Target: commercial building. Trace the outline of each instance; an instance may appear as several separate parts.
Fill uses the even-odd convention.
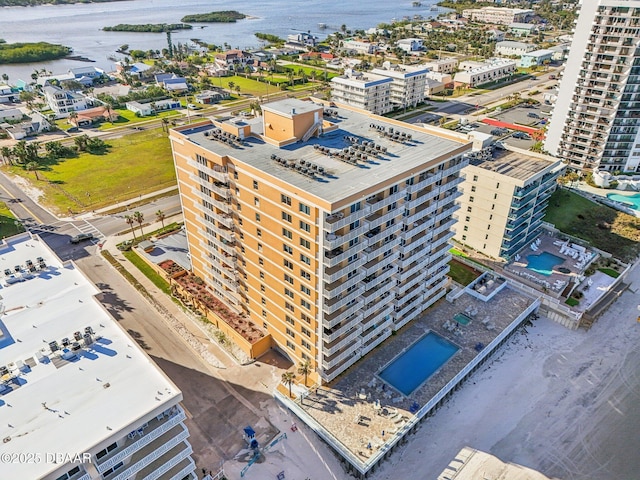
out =
[[[512,41],[504,41],[500,42],[497,42],[495,48],[495,55],[507,57],[512,56],[521,56],[525,54],[533,51],[537,49],[537,45],[529,43],[520,42]]]
[[[534,11],[529,9],[511,8],[507,8],[487,6],[477,9],[465,9],[462,13],[463,18],[467,18],[475,22],[508,25],[515,23],[525,23],[534,15]]]
[[[389,112],[394,108],[391,102],[391,86],[394,80],[391,77],[355,71],[351,69],[346,69],[344,75],[338,76],[331,79],[331,97],[333,101],[361,109],[369,111],[375,114],[383,114]]]
[[[464,85],[469,87],[473,87],[508,77],[516,71],[516,61],[502,58],[493,58],[483,62],[475,62],[469,61],[460,63],[460,68],[464,70],[456,73],[454,77],[454,83],[457,85]]]
[[[458,64],[458,60],[455,58],[444,58],[430,61],[425,63],[424,67],[428,69],[429,71],[434,72],[447,74],[451,74],[455,72],[457,68]]]
[[[70,262],[61,262],[38,237],[26,233],[6,240],[0,244],[2,296],[0,323],[0,417],[3,455],[17,461],[3,462],[1,476],[8,479],[81,480],[122,480],[129,479],[196,480],[195,465],[190,456],[189,432],[184,424],[185,413],[179,404],[183,395],[97,301],[100,291]]]
[[[457,134],[434,128],[423,128],[338,105],[327,108],[316,102],[287,99],[263,105],[263,118],[212,120],[175,129],[170,134],[193,268],[223,303],[270,334],[274,345],[295,362],[308,358],[319,381],[330,381],[388,338],[393,332],[414,319],[445,293],[448,253],[458,194],[459,172],[466,165],[463,155],[472,145]]]
[[[372,73],[378,75],[391,78],[392,82],[390,88],[390,100],[392,107],[397,108],[415,107],[418,104],[423,102],[425,97],[425,82],[428,69],[423,66],[413,66],[393,64],[389,62],[384,62],[383,67],[373,69]]]
[[[469,165],[462,170],[465,180],[461,186],[460,209],[456,229],[455,240],[491,257],[508,259],[527,244],[538,234],[548,199],[555,188],[557,179],[564,167],[560,160],[548,156],[509,147],[507,150],[497,150],[492,153],[489,149],[470,154]]]
[[[559,93],[553,111],[545,145],[545,149],[567,161],[570,168],[589,172],[598,166],[601,170],[636,172],[640,169],[640,0],[594,0],[587,2],[582,2],[566,66],[561,80]]]
[[[527,68],[534,66],[541,66],[545,64],[545,62],[551,62],[553,56],[555,52],[551,50],[545,49],[537,50],[522,55],[519,61],[519,66]]]

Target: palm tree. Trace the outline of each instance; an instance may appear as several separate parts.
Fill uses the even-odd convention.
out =
[[[164,132],[165,130],[168,134],[169,126],[168,128],[169,122],[170,121],[166,118],[162,118],[162,127]]]
[[[135,232],[133,226],[135,221],[133,217],[129,215],[125,215],[125,220],[129,225],[130,227],[135,240],[138,238],[135,236]]]
[[[144,236],[142,225],[144,221],[144,216],[141,212],[137,211],[136,210],[133,214],[133,218],[139,225],[141,232],[141,236]]]
[[[241,90],[241,87],[238,85],[236,85],[235,88],[236,93],[239,95]]]
[[[10,147],[6,146],[4,146],[0,149],[0,153],[3,159],[3,162],[11,164],[12,162],[13,153]]]
[[[36,179],[38,179],[37,168],[38,170],[38,163],[34,161],[30,161],[32,162],[27,163],[25,167],[26,170],[29,171],[33,171],[35,175]]]
[[[166,217],[165,213],[161,210],[159,210],[155,213],[158,220],[159,221],[161,221],[163,231],[164,229],[164,220]]]
[[[73,120],[76,120],[78,117],[78,113],[74,110],[72,110],[69,115],[69,119],[70,123],[75,123],[71,121]]]
[[[291,389],[293,382],[294,384],[295,374],[292,372],[288,371],[282,374],[282,383],[287,386],[288,386],[289,390],[289,397],[291,398],[292,394]]]
[[[305,360],[300,362],[298,368],[297,373],[304,376],[304,384],[306,387],[307,383],[307,379],[308,375],[312,372],[312,367],[310,362],[309,359],[305,359]]]

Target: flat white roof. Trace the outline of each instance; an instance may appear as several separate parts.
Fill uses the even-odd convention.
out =
[[[21,479],[42,478],[62,466],[46,461],[46,453],[76,454],[86,452],[119,433],[126,434],[136,421],[153,411],[165,409],[181,400],[181,393],[93,297],[100,291],[70,262],[62,263],[43,242],[27,233],[11,238],[0,244],[0,366],[7,366],[17,378],[10,380],[11,374],[4,375],[0,397],[0,436],[3,440],[2,451],[6,453],[40,453],[43,461],[2,463],[2,478]],[[74,343],[74,331],[84,334],[86,326],[94,330],[93,343],[85,346],[84,339],[78,343],[75,358],[68,361],[51,352],[49,342],[56,341],[62,347],[62,339],[67,337]],[[38,257],[43,258],[45,266],[29,273],[27,259],[38,267]],[[30,366],[19,371],[20,363]],[[9,268],[11,276],[2,272]]]

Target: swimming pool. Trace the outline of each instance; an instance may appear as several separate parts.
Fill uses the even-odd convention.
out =
[[[469,324],[471,320],[471,318],[466,315],[462,313],[456,313],[453,318],[457,323],[464,326]]]
[[[458,347],[444,338],[432,332],[429,332],[388,364],[379,374],[381,378],[406,396],[410,394],[446,363],[459,349]]]
[[[526,257],[528,262],[526,268],[543,275],[548,276],[552,274],[553,267],[564,262],[564,258],[552,254],[547,252],[544,252],[538,255],[529,255]]]
[[[640,210],[640,193],[636,193],[631,195],[624,195],[613,193],[609,193],[606,197],[610,200],[619,202],[623,203],[627,205],[631,208],[636,210]]]

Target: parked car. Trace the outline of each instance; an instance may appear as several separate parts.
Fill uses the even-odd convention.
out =
[[[530,136],[527,134],[523,132],[516,132],[512,134],[512,137],[518,139],[526,140],[530,139]]]
[[[498,127],[499,128],[492,129],[490,133],[495,136],[501,136],[506,134],[508,130],[507,129]]]
[[[191,110],[195,110],[199,108],[194,104],[189,104],[188,103],[187,108]]]
[[[82,233],[75,236],[70,239],[70,243],[74,244],[78,244],[84,241],[88,240],[92,240],[95,236],[91,233]]]
[[[537,113],[533,112],[530,112],[526,115],[531,118],[539,119],[540,117]]]

